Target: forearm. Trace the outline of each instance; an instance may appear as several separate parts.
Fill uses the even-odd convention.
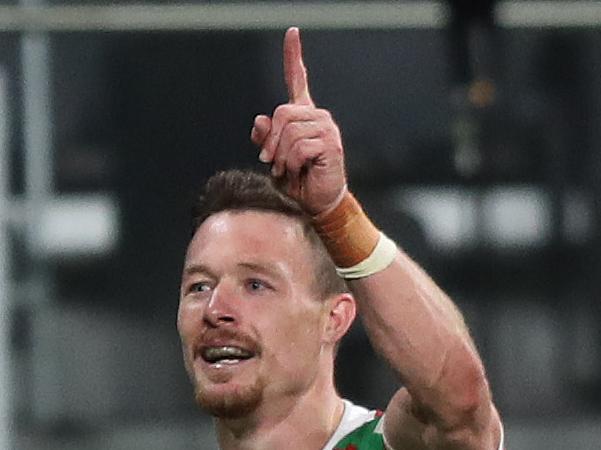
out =
[[[396,259],[384,270],[370,276],[348,281],[359,305],[359,311],[373,345],[377,352],[382,355],[398,374],[422,413],[444,425],[452,426],[454,420],[461,420],[461,416],[487,400],[488,391],[481,362],[459,311],[448,297],[417,264],[399,249]]]

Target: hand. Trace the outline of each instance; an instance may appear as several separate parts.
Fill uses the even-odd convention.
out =
[[[250,139],[262,149],[259,158],[262,162],[272,163],[272,175],[282,180],[289,195],[296,199],[312,216],[332,210],[339,203],[347,189],[342,145],[340,131],[327,110],[316,108],[309,93],[306,70],[303,61],[299,30],[291,27],[285,34],[284,43],[284,73],[290,101],[276,108],[272,118],[262,115],[256,116]]]

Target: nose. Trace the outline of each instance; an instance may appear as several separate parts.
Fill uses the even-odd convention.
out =
[[[233,325],[237,323],[237,319],[239,312],[236,306],[235,290],[224,282],[219,284],[215,287],[204,311],[204,321],[212,327],[217,327],[225,325]]]

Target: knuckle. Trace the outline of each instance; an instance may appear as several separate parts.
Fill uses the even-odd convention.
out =
[[[290,164],[296,167],[299,167],[303,165],[306,159],[305,148],[305,143],[301,142],[302,141],[297,141],[291,149],[289,158]]]
[[[286,169],[287,172],[293,176],[297,176],[300,172],[300,171],[302,164],[295,160],[292,160],[288,162]]]
[[[277,166],[281,166],[285,164],[286,158],[282,151],[278,151],[274,156],[273,160],[275,165]]]
[[[320,118],[326,120],[333,121],[333,119],[330,111],[322,108],[318,108],[320,109],[317,109],[317,113]]]
[[[331,132],[332,128],[328,123],[319,122],[317,125],[317,131],[319,136],[324,136],[328,135]]]
[[[341,155],[343,152],[343,148],[341,140],[335,135],[329,135],[323,139],[323,147],[327,150],[329,154],[336,155]]]
[[[287,163],[287,171],[293,174],[298,174],[303,166],[305,162],[303,158],[293,157],[295,158],[290,158]]]
[[[273,160],[275,165],[281,166],[285,164],[286,163],[287,155],[288,152],[283,150],[279,145],[273,156]]]
[[[305,163],[307,160],[312,159],[315,152],[315,142],[308,139],[303,139],[298,141],[295,145],[296,146],[293,153],[301,165]]]
[[[286,128],[286,132],[287,132],[291,139],[296,140],[300,138],[303,135],[304,131],[304,126],[302,123],[296,122],[292,122],[287,124]]]
[[[274,111],[274,119],[283,120],[287,119],[290,115],[291,111],[291,106],[293,105],[287,104],[281,104],[276,107]]]
[[[305,145],[304,139],[299,139],[294,142],[291,147],[291,152],[295,155],[297,155],[303,151],[303,148]]]

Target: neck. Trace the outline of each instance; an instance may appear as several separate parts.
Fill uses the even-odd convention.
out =
[[[280,450],[284,448],[301,448],[309,450],[321,450],[325,445],[339,424],[344,410],[344,405],[334,386],[332,376],[330,376],[320,382],[319,380],[300,396],[274,399],[267,398],[254,412],[245,417],[237,419],[216,419],[216,426],[220,449],[225,450]]]

